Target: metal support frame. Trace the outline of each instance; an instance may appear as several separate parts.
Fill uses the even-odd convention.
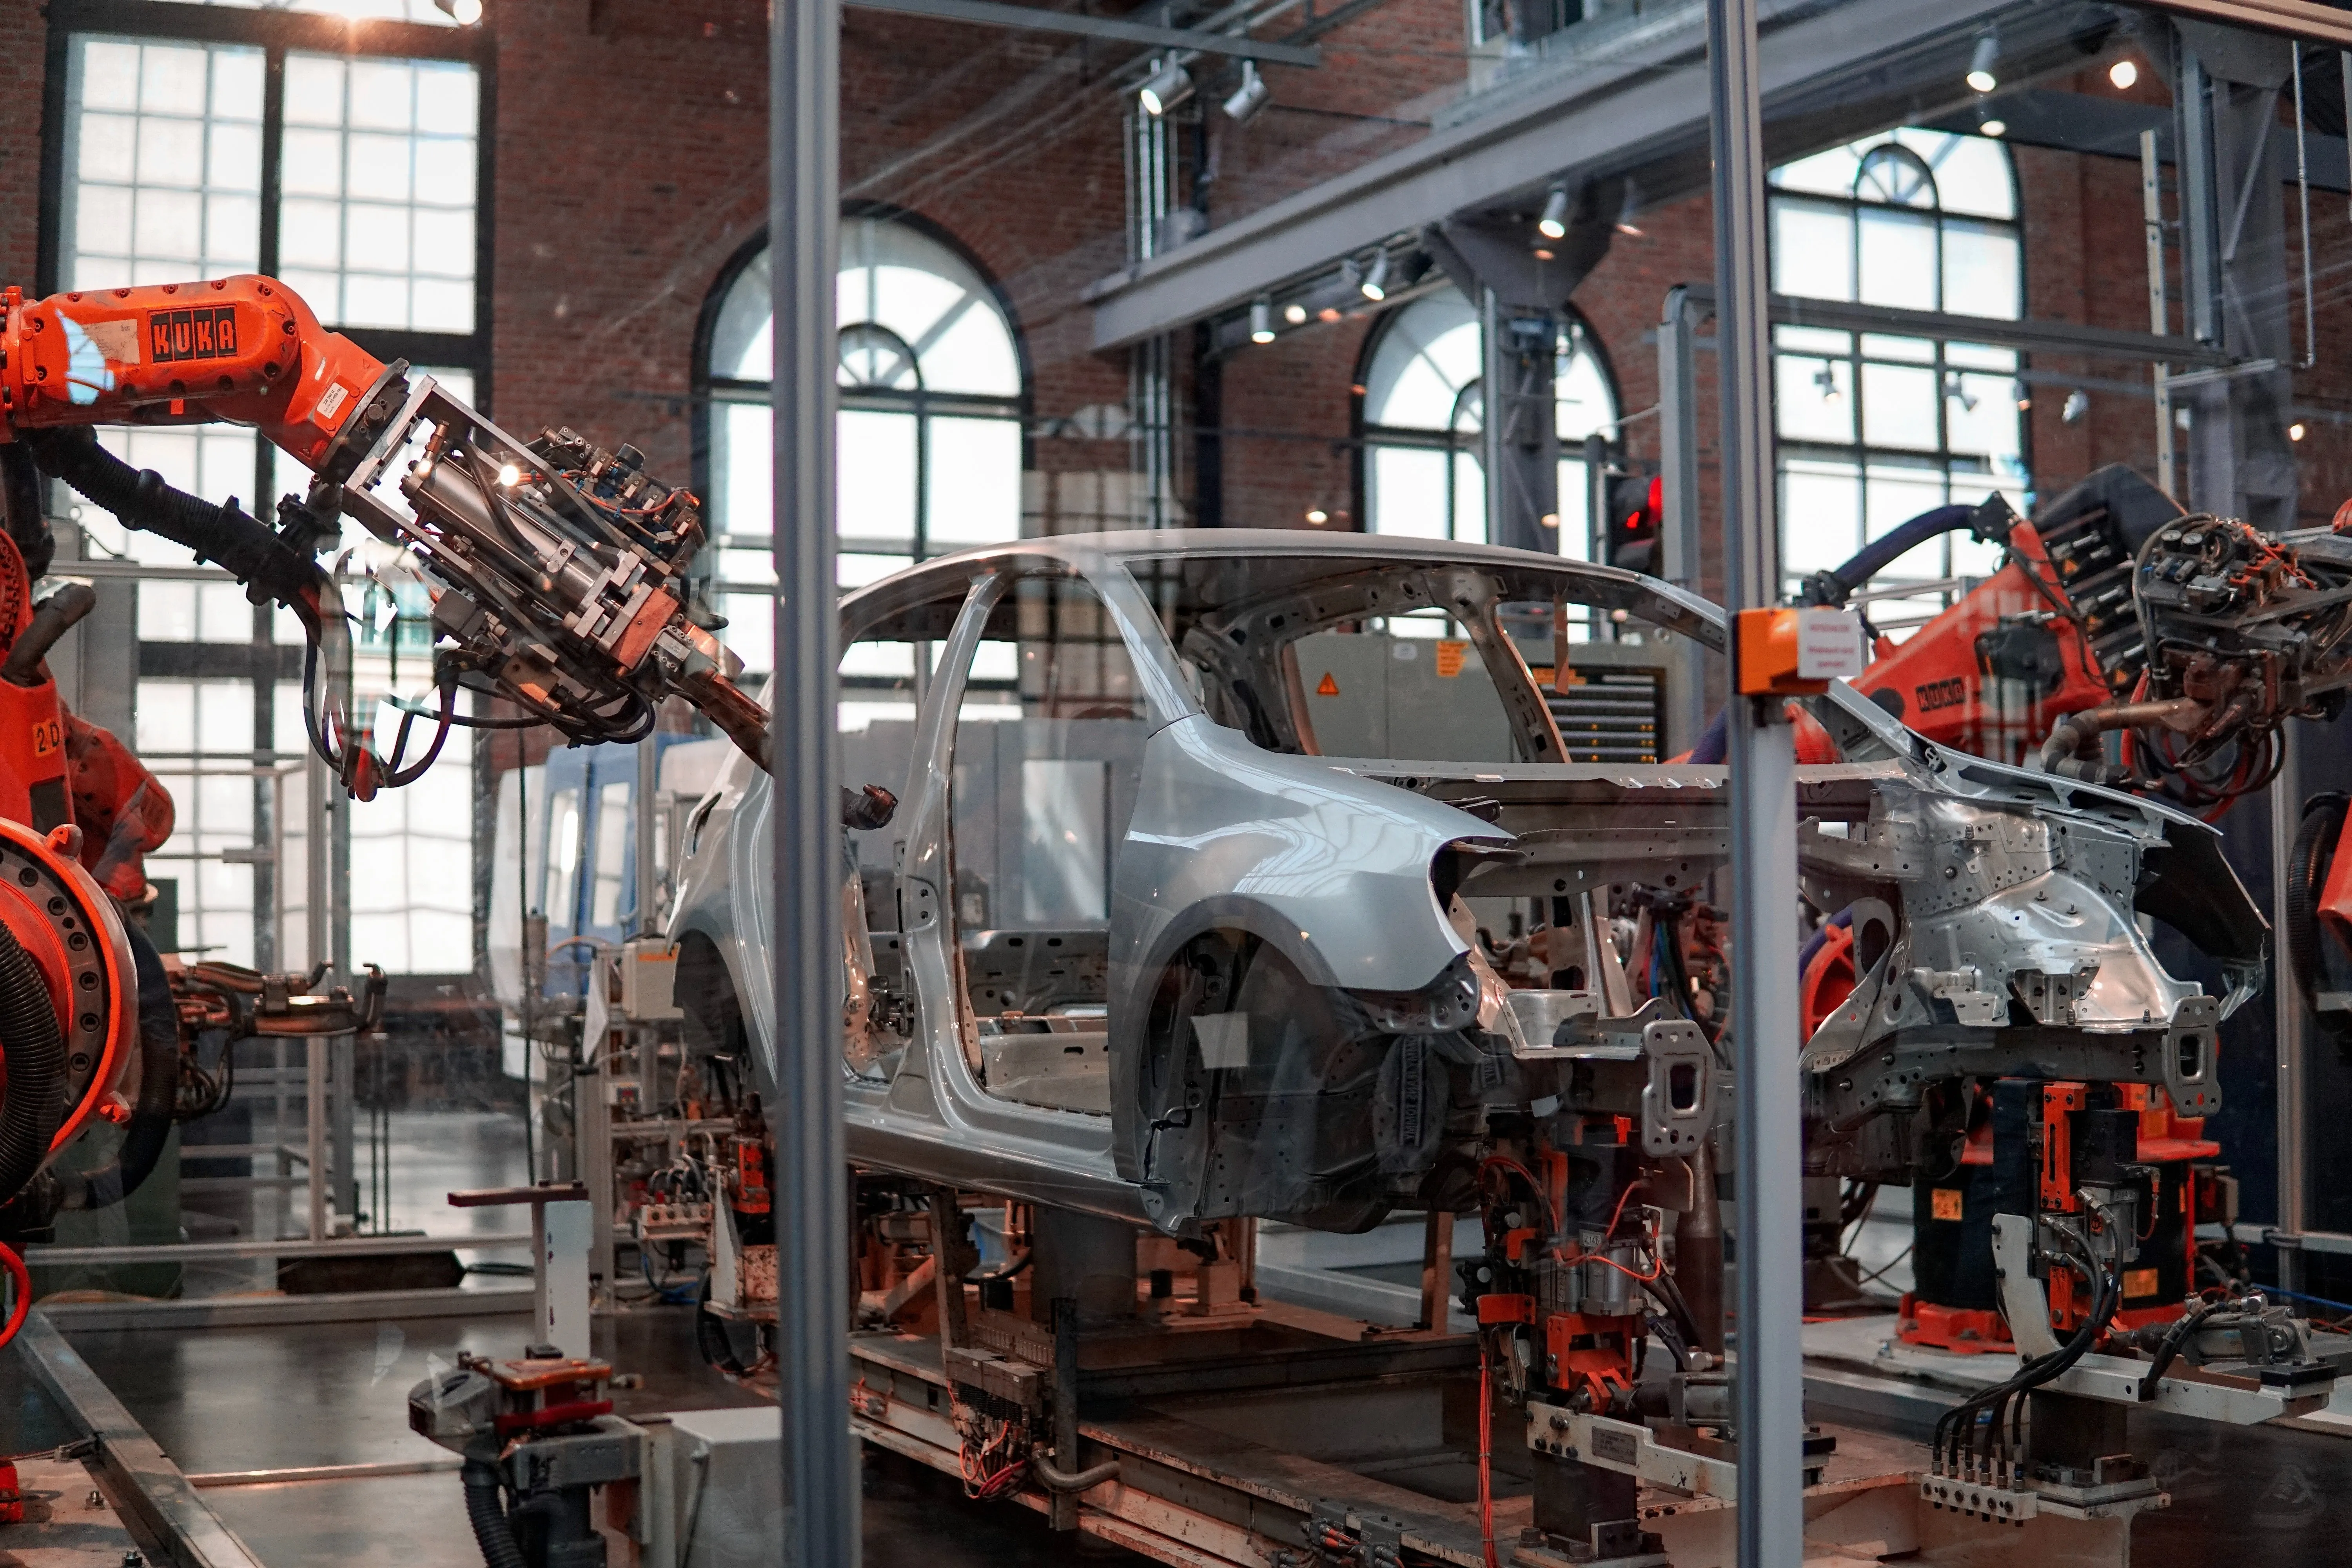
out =
[[[849,7],[931,17],[982,26],[1056,32],[1305,67],[1319,65],[1319,50],[1310,46],[1254,39],[1239,34],[1152,26],[1129,20],[977,0],[844,0]]]
[[[1733,991],[1740,1000],[1737,1033],[1738,1292],[1738,1562],[1746,1568],[1797,1568],[1803,1559],[1802,1381],[1801,1121],[1796,1060],[1797,881],[1793,735],[1778,701],[1734,700],[1727,702],[1732,854]],[[1773,604],[1780,596],[1774,498],[1764,154],[1756,0],[1708,0],[1708,24],[1727,605],[1732,614]]]
[[[839,0],[778,0],[771,26],[770,219],[774,354],[772,392],[774,561],[778,584],[772,684],[775,1062],[773,1116],[783,1507],[778,1561],[800,1568],[856,1568],[860,1560],[857,1450],[847,1426],[848,1198],[838,1044],[841,978],[838,880],[841,873],[833,458],[839,200]]]
[[[2301,990],[2288,976],[2283,952],[2274,961],[2280,973],[2273,986],[2277,1191],[2276,1226],[2288,1236],[2301,1237],[2306,1224],[2306,1035]],[[2269,790],[2273,930],[2282,933],[2291,929],[2287,890],[2291,881],[2290,865],[2303,804],[2301,726],[2291,720],[2282,730],[2283,760]],[[2277,1248],[2278,1282],[2286,1289],[2302,1289],[2300,1255],[2293,1245]]]

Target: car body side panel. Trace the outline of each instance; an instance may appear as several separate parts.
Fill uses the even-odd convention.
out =
[[[1210,930],[1242,931],[1279,949],[1314,984],[1408,992],[1434,982],[1467,946],[1439,907],[1431,879],[1431,861],[1445,844],[1468,839],[1507,845],[1512,837],[1453,806],[1361,777],[1327,759],[1280,755],[1259,750],[1239,733],[1195,715],[1159,731],[1147,746],[1138,805],[1113,871],[1111,1089],[1121,1173],[1139,1175],[1140,1132],[1136,1126],[1144,1016],[1160,975],[1182,944]]]

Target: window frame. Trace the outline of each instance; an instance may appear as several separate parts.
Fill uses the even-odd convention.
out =
[[[906,413],[916,416],[914,545],[906,558],[909,566],[946,552],[929,548],[929,428],[933,416],[978,416],[1016,420],[1019,427],[1021,471],[1035,469],[1034,374],[1028,339],[1011,299],[991,268],[955,235],[915,212],[887,203],[852,201],[843,204],[842,222],[879,221],[904,226],[959,257],[983,286],[1013,342],[1020,391],[1011,398],[921,390],[908,394],[852,391],[833,384],[837,410]],[[719,405],[771,405],[773,383],[714,374],[711,357],[721,312],[740,277],[769,249],[769,229],[763,223],[749,234],[718,271],[701,306],[692,342],[689,384],[691,482],[698,495],[714,494],[714,416]]]
[[[473,326],[465,334],[357,326],[331,326],[381,361],[468,371],[474,378],[474,405],[488,413],[492,397],[498,120],[496,6],[477,26],[451,27],[385,19],[351,20],[330,14],[199,5],[182,0],[49,0],[47,21],[39,186],[42,209],[33,291],[39,297],[59,292],[66,242],[63,197],[67,177],[69,68],[75,37],[94,36],[148,43],[210,45],[259,49],[264,57],[261,172],[255,270],[272,277],[279,271],[286,58],[290,54],[455,62],[471,67],[477,80]],[[249,644],[135,639],[131,705],[139,679],[249,681],[254,696],[256,743],[249,753],[205,752],[172,759],[194,777],[234,755],[256,769],[255,847],[263,848],[272,784],[262,772],[307,756],[307,743],[276,723],[276,688],[301,680],[302,648],[275,642],[268,613],[259,611]],[[276,967],[276,921],[285,896],[273,865],[254,860],[253,956],[263,968]],[[487,974],[486,921],[492,857],[477,853],[474,867],[472,973]],[[267,521],[275,504],[277,454],[256,436],[252,509]],[[142,567],[107,576],[185,582],[192,574],[185,567]],[[338,873],[348,850],[347,816],[336,828]],[[490,749],[478,746],[471,764],[479,785]],[[477,809],[477,848],[488,815]],[[182,918],[201,912],[184,899]],[[190,844],[197,863],[213,858]]]
[[[1459,510],[1462,488],[1458,464],[1466,459],[1479,468],[1482,496],[1486,481],[1483,465],[1486,418],[1484,328],[1474,302],[1471,315],[1481,334],[1479,375],[1457,390],[1447,429],[1381,425],[1368,419],[1370,373],[1384,341],[1407,311],[1430,296],[1422,295],[1387,310],[1360,344],[1351,383],[1350,409],[1355,531],[1372,533],[1372,453],[1376,447],[1445,453],[1446,540],[1476,543],[1491,542],[1481,539],[1461,541]],[[1623,396],[1616,368],[1591,321],[1570,305],[1559,311],[1559,344],[1554,358],[1584,354],[1595,368],[1611,400],[1614,424],[1622,424]],[[1467,431],[1460,426],[1465,401],[1475,392],[1479,424]],[[1558,461],[1585,464],[1584,452],[1560,441]],[[1568,559],[1585,559],[1570,555],[1555,542],[1553,552]],[[1559,416],[1556,375],[1553,420],[1556,432]],[[1588,554],[1591,549],[1591,515],[1587,515]],[[1486,517],[1477,520],[1482,536],[1486,531]]]
[[[49,0],[39,186],[42,207],[36,283],[42,297],[59,290],[63,252],[62,211],[65,179],[68,68],[72,40],[77,34],[255,47],[265,51],[265,78],[257,272],[276,277],[279,263],[285,59],[289,53],[449,61],[471,65],[478,81],[473,331],[465,334],[365,327],[333,327],[381,360],[467,368],[475,374],[476,405],[488,411],[492,398],[492,309],[495,287],[497,94],[495,5],[481,24],[458,29],[390,20],[349,21],[331,15],[194,5],[183,0]]]
[[[1837,368],[1854,437],[1845,443],[1785,436],[1775,405],[1773,469],[1786,555],[1790,508],[1786,504],[1790,461],[1850,467],[1857,488],[1858,551],[1868,542],[1867,488],[1874,471],[1907,469],[1939,481],[1948,503],[1958,479],[1982,478],[1986,489],[2033,489],[2032,420],[2018,410],[2018,472],[2005,475],[1989,463],[1982,470],[1961,466],[1980,459],[1952,448],[1952,399],[1964,394],[1968,378],[2008,376],[2013,386],[2029,386],[2030,353],[2011,349],[2015,367],[2007,373],[1952,360],[1951,350],[1973,342],[1964,335],[1911,340],[1929,345],[1927,360],[1906,360],[1867,350],[1864,340],[1873,336],[1909,340],[1903,331],[1848,332],[1845,351],[1782,346],[1777,328],[1773,334],[1770,371],[1777,388],[1783,357]],[[1853,185],[1844,195],[1769,184],[1767,195],[1767,237],[1777,232],[1777,216],[1783,205],[1840,210],[1847,220],[1851,287],[1857,302],[1864,291],[1863,213],[1881,210],[1927,218],[1934,236],[1936,312],[1964,317],[1948,300],[1947,233],[1951,227],[2004,233],[2015,242],[2017,314],[1980,318],[1999,325],[2026,319],[2030,311],[2024,208],[2016,158],[2004,140],[1986,137],[1998,150],[2010,184],[2011,217],[1993,217],[1947,207],[1936,166],[1897,135],[1903,131],[1935,128],[1900,127],[1845,145],[1860,148]],[[1863,415],[1864,366],[1927,369],[1937,383],[1936,445],[1930,449],[1872,445]],[[1868,199],[1859,192],[1874,153],[1889,148],[1924,168],[1932,199],[1927,205]],[[1942,579],[1955,576],[1951,537],[1941,540]],[[1930,594],[1948,605],[1959,596],[1951,589]],[[1803,574],[1783,572],[1792,584]]]

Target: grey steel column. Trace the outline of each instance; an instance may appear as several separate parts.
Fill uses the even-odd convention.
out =
[[[1704,594],[1700,534],[1696,347],[1697,324],[1712,313],[1711,304],[1694,302],[1688,285],[1678,285],[1667,291],[1657,332],[1659,359],[1658,433],[1661,485],[1660,575],[1676,586]],[[1712,713],[1705,665],[1696,647],[1682,641],[1664,755],[1694,746],[1707,726]]]
[[[771,1106],[777,1152],[776,1210],[784,1514],[779,1560],[792,1568],[855,1568],[859,1560],[857,1455],[848,1425],[846,1264],[849,1246],[839,1046],[841,951],[838,923],[842,848],[837,776],[834,485],[835,293],[838,243],[839,0],[778,0],[772,10],[771,245],[773,319],[774,558],[778,586],[772,689],[773,769],[775,1095]]]
[[[2277,978],[2273,984],[2277,1200],[2274,1219],[2278,1231],[2299,1237],[2308,1225],[2305,1099],[2306,1059],[2304,1003],[2300,986],[2294,982],[2284,953],[2290,925],[2287,889],[2294,842],[2300,825],[2303,799],[2300,724],[2291,720],[2280,731],[2286,754],[2270,789],[2274,953]],[[2283,1246],[2278,1248],[2281,1285],[2300,1290],[2300,1249]]]
[[[1737,1083],[1737,1281],[1738,1560],[1742,1568],[1797,1568],[1802,1560],[1801,1137],[1799,1079],[1793,739],[1778,700],[1752,702],[1734,695],[1727,700],[1733,879],[1732,950]],[[1770,605],[1780,598],[1772,461],[1765,195],[1755,0],[1708,0],[1727,606],[1733,611]]]

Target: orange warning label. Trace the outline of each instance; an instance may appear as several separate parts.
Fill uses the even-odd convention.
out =
[[[1322,697],[1335,697],[1339,695],[1339,689],[1333,674],[1327,671],[1323,676],[1316,689],[1316,695]]]
[[[1963,1217],[1963,1193],[1958,1189],[1932,1188],[1932,1219],[1938,1221],[1960,1221]]]
[[[1469,644],[1461,640],[1440,640],[1436,645],[1436,671],[1441,678],[1449,679],[1458,678],[1462,670]]]

